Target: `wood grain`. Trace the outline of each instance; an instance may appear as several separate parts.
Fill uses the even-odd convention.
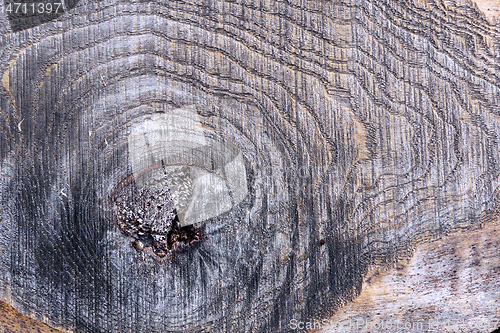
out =
[[[38,322],[31,318],[22,315],[15,311],[11,306],[4,302],[0,301],[0,333],[7,333],[16,332],[29,333],[33,332],[42,333],[60,333],[61,331],[54,329],[47,324]]]
[[[498,22],[498,21],[500,17],[500,2],[495,0],[477,0],[479,1],[474,1],[476,4],[479,10],[489,19],[493,22]]]
[[[379,333],[418,332],[467,332],[476,333],[491,332],[500,327],[500,308],[498,300],[500,293],[500,280],[498,276],[500,269],[500,219],[479,230],[471,232],[458,232],[431,243],[422,244],[416,247],[413,257],[398,264],[396,268],[388,269],[373,268],[365,277],[361,294],[355,300],[338,311],[319,332],[366,332],[375,331]]]
[[[0,112],[0,297],[16,305],[17,310],[78,332],[285,332],[290,319],[326,318],[361,292],[363,279],[370,267],[390,265],[411,255],[416,245],[438,239],[452,231],[477,229],[498,218],[500,103],[500,30],[469,2],[417,0],[337,1],[289,0],[81,1],[72,9],[51,21],[20,31],[5,25],[11,18],[0,19]],[[186,106],[194,107],[214,141],[233,144],[243,154],[249,196],[226,213],[204,221],[206,241],[183,254],[160,261],[151,251],[136,252],[130,237],[121,232],[110,201],[120,184],[134,177],[127,144],[132,127],[146,123],[154,113],[168,113]]]

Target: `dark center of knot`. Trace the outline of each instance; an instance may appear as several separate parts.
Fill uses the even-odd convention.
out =
[[[114,198],[114,208],[117,216],[118,224],[122,232],[134,238],[133,245],[137,251],[142,252],[145,248],[150,247],[157,256],[162,257],[175,254],[189,249],[203,239],[204,233],[204,226],[196,227],[192,225],[182,226],[180,224],[171,194],[168,187],[160,188],[137,188],[135,182],[131,181],[122,186],[116,194]]]

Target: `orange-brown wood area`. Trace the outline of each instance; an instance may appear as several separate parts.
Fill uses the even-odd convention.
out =
[[[12,332],[21,333],[61,333],[61,331],[55,329],[44,323],[37,322],[37,321],[29,317],[23,315],[18,312],[8,304],[0,300],[0,333],[14,333]]]

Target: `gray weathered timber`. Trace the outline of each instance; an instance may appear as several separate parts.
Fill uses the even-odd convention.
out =
[[[371,265],[386,265],[410,253],[415,244],[440,237],[454,229],[475,229],[498,215],[500,95],[500,27],[491,24],[469,3],[412,0],[342,1],[287,0],[83,1],[52,21],[19,31],[8,26],[9,18],[0,15],[0,203],[0,296],[22,312],[80,332],[282,332],[290,320],[324,317],[359,293],[363,276]],[[248,196],[228,211],[203,222],[205,240],[184,252],[160,258],[148,248],[141,252],[131,246],[133,239],[120,230],[111,199],[121,184],[134,180],[128,141],[134,127],[156,115],[187,107],[194,107],[202,122],[213,134],[212,140],[238,148],[244,161]]]

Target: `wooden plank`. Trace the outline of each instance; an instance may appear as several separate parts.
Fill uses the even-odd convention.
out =
[[[327,318],[361,292],[364,276],[374,267],[388,267],[413,254],[416,247],[457,231],[473,232],[498,219],[500,104],[500,30],[468,1],[412,0],[317,1],[313,0],[253,1],[200,0],[135,2],[82,0],[58,17],[20,21],[1,13],[0,28],[0,297],[22,313],[79,332],[181,332],[226,331],[285,332],[291,319]],[[235,147],[245,167],[233,169],[239,177],[230,177],[226,166],[234,160],[220,154],[223,149],[201,149],[183,168],[203,167],[209,174],[202,186],[216,178],[224,195],[207,194],[203,199],[223,198],[217,216],[187,227],[165,217],[154,203],[169,197],[164,190],[150,200],[119,192],[126,185],[136,192],[138,175],[163,167],[167,140],[134,150],[128,146],[135,127],[146,126],[158,114],[169,114],[188,107],[196,111],[196,127],[211,147]],[[123,198],[133,219],[121,224],[116,209],[117,196]],[[131,161],[142,152],[153,160],[137,172]],[[234,180],[247,185],[247,191],[235,192]],[[162,215],[159,219],[140,224],[137,219]],[[190,193],[184,203],[196,207],[189,199],[201,197]],[[248,193],[244,200],[235,200],[234,193]]]

